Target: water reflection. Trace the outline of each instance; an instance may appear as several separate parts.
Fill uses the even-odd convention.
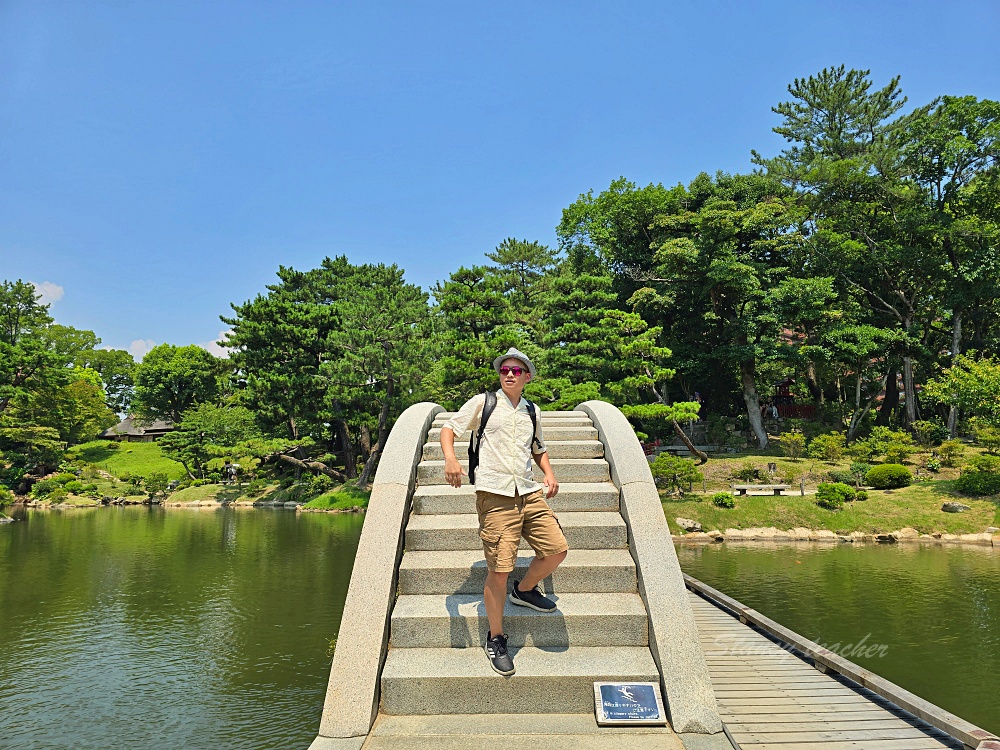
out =
[[[318,725],[329,664],[325,651],[339,624],[363,516],[310,514],[299,516],[289,511],[166,510],[139,507],[53,512],[30,511],[0,530],[0,684],[0,748],[239,748],[307,748]]]
[[[683,570],[814,641],[843,650],[850,643],[852,654],[848,658],[936,704],[984,728],[1000,732],[1000,584],[1000,550],[986,546],[863,545],[749,542],[677,547]],[[863,640],[868,645],[881,646],[874,650],[853,648]]]

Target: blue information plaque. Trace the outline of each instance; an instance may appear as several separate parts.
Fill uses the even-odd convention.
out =
[[[650,682],[642,683],[594,682],[596,716],[598,725],[666,725],[666,716],[658,684]]]

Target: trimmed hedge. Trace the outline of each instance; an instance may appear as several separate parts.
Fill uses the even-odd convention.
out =
[[[877,489],[891,489],[909,486],[912,480],[912,475],[906,467],[900,464],[883,464],[872,468],[865,474],[865,483]]]

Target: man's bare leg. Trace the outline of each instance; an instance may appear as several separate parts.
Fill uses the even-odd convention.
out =
[[[536,556],[530,564],[523,579],[517,586],[520,591],[526,592],[531,590],[554,571],[566,558],[567,552],[566,551],[541,558]],[[489,605],[487,605],[487,612],[489,612]]]
[[[488,571],[484,588],[484,602],[490,628],[490,636],[496,636],[504,633],[503,626],[503,612],[507,594],[507,587],[508,573]]]

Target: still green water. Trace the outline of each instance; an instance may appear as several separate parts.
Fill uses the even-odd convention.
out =
[[[298,514],[280,510],[168,510],[138,507],[20,512],[18,522],[0,526],[0,747],[4,750],[148,748],[293,750],[307,747],[317,732],[329,668],[328,643],[337,631],[363,520],[361,515]]]
[[[774,545],[750,544],[678,545],[677,550],[683,570],[784,625],[984,729],[1000,733],[1000,550],[988,547],[934,547],[918,545]]]
[[[18,523],[0,526],[0,750],[81,749],[100,748],[305,750],[317,731],[329,667],[328,646],[337,629],[364,516],[293,513],[289,511],[103,508],[62,512],[22,511]],[[1000,549],[902,546],[738,545],[678,546],[683,569],[826,647],[859,643],[885,647],[883,657],[848,657],[931,701],[989,730],[1000,731]]]

